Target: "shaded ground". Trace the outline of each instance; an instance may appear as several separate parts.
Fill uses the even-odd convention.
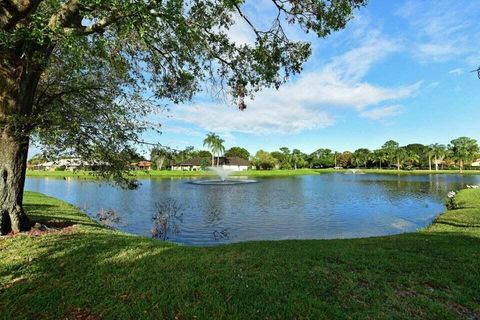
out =
[[[29,236],[24,235],[0,239],[0,318],[138,319],[142,318],[159,319],[233,319],[265,318],[270,319],[396,318],[400,319],[423,318],[480,319],[480,190],[464,190],[457,196],[462,209],[447,212],[426,230],[403,235],[349,240],[330,240],[253,242],[205,248],[187,247],[155,241],[102,228],[74,207],[55,199],[32,193],[26,194],[27,210],[36,220],[71,221],[77,225],[72,232]]]

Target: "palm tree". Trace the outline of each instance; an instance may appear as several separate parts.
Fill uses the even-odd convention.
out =
[[[390,167],[395,161],[397,165],[397,170],[401,170],[399,168],[399,158],[396,154],[400,152],[399,150],[400,148],[399,143],[393,140],[388,140],[381,148],[381,150],[387,154],[390,163],[389,164]]]
[[[212,168],[215,164],[214,161],[216,146],[217,142],[220,138],[217,134],[210,132],[212,133],[208,133],[206,137],[203,141],[203,146],[208,146],[208,147],[212,152]]]
[[[434,157],[435,169],[435,171],[438,171],[438,163],[442,161],[445,158],[446,154],[446,149],[445,145],[444,145],[436,143],[431,145],[430,146],[431,153]],[[431,164],[430,167],[431,169]]]
[[[367,164],[371,157],[371,151],[368,149],[364,148],[360,148],[355,151],[352,156],[353,160],[353,161],[358,168],[361,164],[362,165],[366,168],[367,168]]]
[[[415,167],[415,165],[420,164],[421,156],[412,150],[406,150],[405,149],[406,153],[404,157],[404,160],[409,163],[410,167]]]
[[[217,135],[217,138],[214,143],[212,150],[213,153],[217,155],[217,166],[219,166],[220,160],[219,162],[220,155],[222,155],[225,151],[224,143],[225,141],[219,137]]]
[[[394,155],[396,161],[397,171],[400,171],[400,169],[403,163],[408,159],[408,155],[406,150],[404,147],[400,147],[396,149]]]
[[[388,161],[389,159],[388,153],[384,151],[386,150],[380,149],[376,150],[373,153],[372,159],[374,163],[378,163],[379,165],[379,169],[382,169],[382,163],[384,163]]]

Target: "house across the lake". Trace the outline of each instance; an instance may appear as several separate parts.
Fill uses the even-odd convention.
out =
[[[472,162],[471,166],[474,167],[480,167],[480,159],[475,160],[477,161]]]
[[[148,161],[138,161],[140,162],[131,163],[130,165],[136,170],[140,170],[147,171],[151,170],[152,162]]]
[[[215,157],[215,167],[218,161],[220,167],[227,170],[238,171],[242,171],[247,170],[250,166],[250,161],[237,157]],[[178,171],[196,171],[201,170],[206,167],[211,166],[211,159],[207,158],[196,158],[191,160],[186,161],[171,166],[171,170]]]
[[[58,169],[69,171],[73,171],[78,170],[82,168],[91,168],[94,166],[89,163],[78,158],[69,158],[65,159],[60,159],[55,161],[51,161],[29,166],[29,169],[38,170],[50,171],[54,171]]]

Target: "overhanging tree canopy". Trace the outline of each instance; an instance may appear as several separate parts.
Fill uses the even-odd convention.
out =
[[[46,150],[55,153],[61,151],[74,153],[87,160],[100,161],[105,164],[103,173],[123,182],[122,172],[127,161],[124,150],[149,126],[143,119],[159,101],[171,101],[175,103],[190,100],[206,81],[227,93],[236,101],[241,111],[246,107],[243,99],[264,87],[278,87],[292,75],[301,71],[302,65],[311,53],[309,43],[291,41],[284,33],[285,24],[295,24],[322,37],[344,27],[355,9],[364,4],[366,0],[270,0],[275,16],[269,28],[259,29],[244,10],[244,0],[19,0],[2,0],[0,4],[0,146],[0,233],[28,229],[28,221],[22,209],[22,197],[28,146],[31,138],[37,139]],[[243,20],[255,35],[255,43],[251,45],[234,43],[226,33],[237,18]]]

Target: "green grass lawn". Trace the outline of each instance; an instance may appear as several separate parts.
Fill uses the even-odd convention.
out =
[[[72,221],[78,225],[70,231],[37,236],[20,235],[0,239],[0,318],[51,319],[269,319],[337,319],[342,318],[413,319],[480,319],[480,190],[463,190],[457,197],[462,208],[442,214],[430,227],[418,232],[393,236],[347,240],[272,241],[242,243],[213,247],[189,247],[165,243],[110,230],[99,226],[74,207],[61,201],[34,193],[26,193],[26,208],[34,220]]]

